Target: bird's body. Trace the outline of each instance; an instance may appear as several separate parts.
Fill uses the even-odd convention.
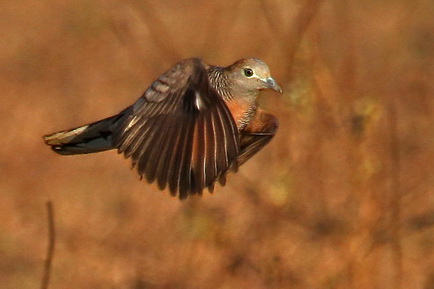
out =
[[[226,174],[246,161],[266,145],[274,135],[278,125],[276,117],[258,108],[257,99],[260,90],[269,88],[281,92],[280,88],[271,76],[267,65],[260,60],[251,58],[237,61],[233,65],[226,67],[209,66],[199,59],[188,59],[180,62],[158,78],[134,104],[115,116],[73,129],[59,132],[44,137],[45,141],[56,152],[63,155],[85,154],[114,149],[132,159],[133,166],[137,167],[139,175],[151,183],[156,181],[160,189],[168,188],[172,194],[185,198],[190,194],[201,193],[205,187],[212,191],[216,181],[225,184]]]

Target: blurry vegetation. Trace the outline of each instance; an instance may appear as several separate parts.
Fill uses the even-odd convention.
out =
[[[428,0],[368,1],[273,0],[251,1],[101,1],[23,1],[2,2],[0,12],[0,86],[1,90],[0,123],[2,142],[0,149],[0,284],[2,289],[37,288],[41,280],[47,242],[45,202],[50,199],[56,207],[56,252],[51,274],[51,288],[123,288],[128,289],[181,288],[434,288],[434,3]],[[265,92],[260,100],[264,108],[275,113],[280,119],[279,133],[268,147],[244,166],[213,194],[181,202],[138,180],[121,156],[111,152],[89,156],[57,157],[43,144],[42,135],[109,116],[134,102],[150,83],[179,59],[199,56],[210,64],[227,65],[240,58],[254,56],[266,61],[286,92],[281,96]]]

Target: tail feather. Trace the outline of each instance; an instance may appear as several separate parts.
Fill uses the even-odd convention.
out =
[[[114,125],[121,115],[117,115],[96,122],[72,129],[58,132],[53,134],[44,136],[45,143],[51,147],[53,151],[59,154],[64,155],[86,154],[99,152],[114,149],[112,133]]]

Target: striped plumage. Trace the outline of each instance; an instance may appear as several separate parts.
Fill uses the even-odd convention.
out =
[[[131,159],[139,174],[151,183],[156,182],[160,189],[168,189],[174,195],[184,198],[191,194],[201,194],[205,188],[212,192],[216,181],[224,185],[226,175],[230,170],[234,171],[269,142],[274,135],[277,128],[277,119],[272,115],[257,108],[256,99],[261,89],[281,90],[270,74],[268,66],[260,60],[251,58],[241,60],[226,68],[207,65],[199,59],[187,59],[177,64],[157,79],[134,104],[116,115],[91,124],[45,136],[45,141],[57,153],[64,155],[84,154],[116,149],[126,157]]]

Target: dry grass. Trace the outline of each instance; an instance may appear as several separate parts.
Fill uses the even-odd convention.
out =
[[[0,12],[0,90],[3,96],[0,111],[2,142],[0,149],[0,283],[2,288],[39,288],[47,245],[46,200],[55,203],[56,229],[56,252],[51,272],[51,288],[129,288],[251,288],[434,288],[434,3],[428,0],[370,1],[322,1],[318,0],[222,1],[205,4],[201,1],[82,1],[2,1]],[[229,179],[228,185],[214,194],[181,202],[139,181],[123,159],[114,152],[74,157],[57,157],[43,144],[42,135],[106,117],[131,104],[154,79],[177,60],[197,55],[212,64],[226,65],[241,57],[254,56],[266,60],[285,91],[285,95],[264,94],[261,100],[264,107],[278,115],[281,121],[280,132],[270,145]]]

